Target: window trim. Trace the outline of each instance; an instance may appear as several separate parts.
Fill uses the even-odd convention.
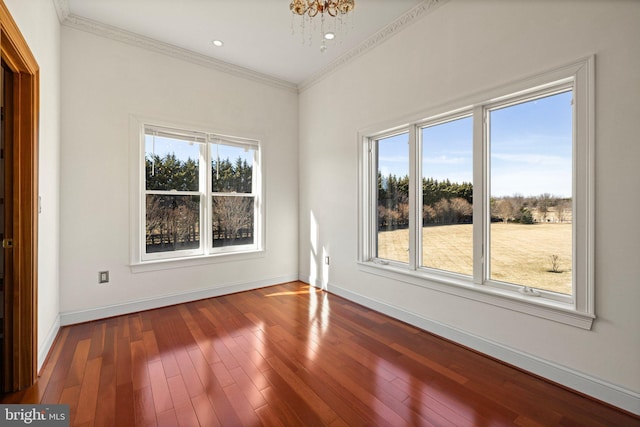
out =
[[[361,271],[422,287],[589,330],[595,318],[594,247],[595,134],[594,115],[594,84],[595,58],[593,55],[561,67],[428,109],[412,116],[358,131],[358,266]],[[488,224],[485,215],[489,198],[486,193],[488,174],[485,120],[473,120],[473,182],[483,185],[474,185],[473,278],[455,273],[416,267],[411,259],[409,265],[375,258],[376,230],[375,203],[377,186],[376,169],[371,160],[375,155],[375,145],[369,142],[393,133],[410,132],[410,145],[417,143],[416,133],[427,124],[442,122],[471,113],[475,117],[484,117],[489,107],[511,102],[540,93],[555,91],[572,81],[574,105],[573,178],[574,217],[573,222],[573,293],[571,302],[547,298],[544,292],[530,293],[512,290],[509,286],[487,286],[489,281],[484,280],[487,260],[482,260]],[[416,205],[422,188],[417,188],[415,177],[420,159],[414,154],[410,154],[410,213],[415,228],[418,213]],[[410,245],[419,245],[418,234],[410,229]]]
[[[212,131],[208,126],[179,123],[155,118],[131,115],[129,119],[130,159],[129,164],[130,222],[130,260],[129,267],[133,273],[194,266],[223,262],[260,258],[265,256],[265,226],[266,222],[264,196],[265,192],[262,144],[261,138],[250,136],[245,138]],[[218,139],[223,143],[236,146],[250,146],[257,151],[253,171],[253,191],[244,195],[254,197],[254,243],[250,245],[241,245],[212,248],[211,227],[208,222],[200,229],[202,250],[196,253],[192,250],[175,251],[162,256],[145,256],[144,250],[145,232],[145,200],[146,195],[144,162],[145,156],[145,126],[185,132],[184,136],[207,135],[207,141],[195,141],[204,144],[212,144],[211,138]],[[211,209],[205,209],[204,203],[212,200],[211,182],[205,182],[204,188],[194,192],[180,192],[180,194],[191,194],[200,195],[200,222],[211,221]],[[200,167],[210,164],[210,154],[206,148],[200,148]],[[180,254],[172,257],[171,254]]]

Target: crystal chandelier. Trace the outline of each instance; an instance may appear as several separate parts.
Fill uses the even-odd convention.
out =
[[[297,15],[301,17],[302,38],[304,43],[305,35],[305,26],[313,23],[313,27],[309,34],[309,44],[311,44],[311,35],[316,27],[316,20],[311,19],[319,15],[320,19],[320,32],[322,36],[322,43],[320,49],[323,53],[326,49],[326,40],[331,40],[335,37],[335,33],[344,29],[347,14],[353,10],[355,6],[355,0],[292,0],[290,4],[290,9],[294,18]],[[332,27],[325,24],[325,17],[333,18]],[[294,33],[293,28],[293,20],[292,23],[292,33]]]

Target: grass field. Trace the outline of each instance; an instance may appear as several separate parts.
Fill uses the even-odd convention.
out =
[[[565,294],[571,294],[572,273],[571,268],[572,247],[571,242],[572,225],[566,224],[541,223],[532,225],[493,223],[491,227],[491,279],[514,283]],[[423,227],[423,266],[472,275],[472,225],[468,224]],[[404,230],[386,231],[378,233],[379,258],[408,262],[408,230]],[[560,272],[552,272],[551,255],[558,255]]]

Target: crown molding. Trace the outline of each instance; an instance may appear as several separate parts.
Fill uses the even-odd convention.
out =
[[[69,10],[68,0],[52,0],[60,22],[62,25],[70,14],[70,8]]]
[[[350,51],[345,53],[317,72],[311,77],[298,85],[298,91],[302,92],[319,82],[323,80],[330,74],[358,57],[371,50],[393,36],[438,8],[450,0],[425,0],[367,39],[362,43]]]
[[[297,85],[293,83],[226,62],[163,42],[70,13],[68,0],[52,0],[54,4],[60,21],[62,25],[101,36],[166,55],[202,66],[269,85],[281,89],[287,90],[291,92],[300,93],[326,78],[332,73],[358,57],[371,50],[393,36],[438,8],[450,0],[425,0],[348,52],[342,55],[321,69],[308,79]]]
[[[96,21],[76,15],[71,13],[67,15],[62,24],[65,26],[94,34],[127,44],[166,55],[202,66],[265,84],[292,92],[297,93],[297,85],[290,82],[222,61],[182,48]],[[53,0],[57,3],[66,3],[66,0]]]

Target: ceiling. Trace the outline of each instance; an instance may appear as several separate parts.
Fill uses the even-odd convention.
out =
[[[58,9],[63,11],[61,18],[64,24],[81,23],[86,27],[88,22],[94,28],[103,24],[164,43],[220,61],[254,71],[299,86],[359,49],[374,37],[382,34],[384,29],[429,2],[421,0],[356,0],[356,6],[334,41],[327,41],[327,50],[321,53],[320,25],[316,25],[315,32],[310,36],[311,27],[306,24],[304,44],[299,16],[292,20],[293,15],[289,9],[290,0],[56,0]],[[222,40],[225,46],[217,47],[212,44],[212,40]],[[105,34],[114,34],[111,27]],[[328,19],[324,25],[329,27]]]

